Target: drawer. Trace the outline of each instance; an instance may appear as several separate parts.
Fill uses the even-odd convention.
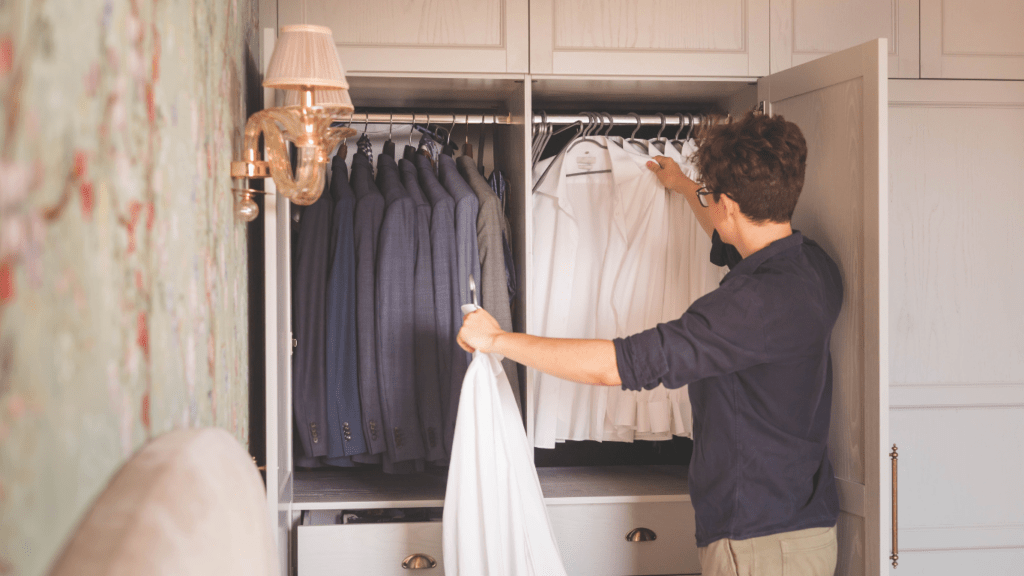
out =
[[[337,576],[345,574],[383,576],[443,575],[442,542],[442,522],[417,522],[409,523],[333,525],[329,526],[297,526],[297,564],[298,576]],[[402,565],[404,560],[412,554],[425,554],[436,561],[436,567],[413,570],[404,569]]]
[[[617,576],[683,574],[697,574],[701,572],[695,541],[695,520],[692,505],[687,501],[639,503],[589,504],[554,504],[549,501],[548,511],[565,566],[569,576]],[[646,528],[654,533],[655,539],[641,542],[627,540],[627,534],[638,528]]]

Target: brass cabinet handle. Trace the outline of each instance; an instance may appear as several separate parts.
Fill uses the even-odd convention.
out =
[[[405,569],[431,569],[437,566],[436,560],[425,554],[417,553],[409,556],[403,561],[402,566]]]
[[[647,528],[640,527],[632,530],[625,536],[626,541],[637,542],[654,541],[657,537],[655,532]]]
[[[890,454],[892,469],[892,553],[890,557],[894,569],[898,564],[898,498],[897,485],[898,455],[897,446],[895,443]]]

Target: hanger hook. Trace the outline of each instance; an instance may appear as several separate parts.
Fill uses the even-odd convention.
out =
[[[389,129],[388,140],[391,141],[392,139],[392,131],[394,112],[393,114],[393,110],[390,114],[389,121]]]
[[[677,113],[679,120],[679,127],[676,133],[675,132],[674,140],[680,140],[680,135],[685,127],[686,127],[685,116],[687,116],[682,113]]]
[[[470,125],[469,116],[470,115],[466,114],[465,119],[465,126],[466,126],[464,146],[463,150],[465,151],[469,144],[469,137]]]
[[[641,126],[641,119],[640,115],[634,112],[630,112],[628,115],[636,119],[636,125],[630,136],[630,140],[634,139]]]
[[[605,137],[609,136],[611,132],[615,125],[614,122],[614,116],[610,113],[606,113],[608,117],[609,123],[609,125],[607,129],[604,134]]]
[[[368,128],[369,118],[369,114],[364,114],[364,126],[363,135],[365,136],[367,132]]]
[[[446,139],[446,145],[450,144],[451,134],[457,121],[457,117],[453,112],[452,117],[452,122],[447,134]]]
[[[409,145],[412,146],[413,133],[415,130],[415,123],[416,118],[415,116],[415,112],[412,113],[412,118],[409,135]]]
[[[659,130],[655,139],[660,140],[667,124],[667,120],[666,116],[662,113],[657,113],[657,115],[660,119],[661,123]]]

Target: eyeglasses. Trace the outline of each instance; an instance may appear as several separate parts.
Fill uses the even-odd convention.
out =
[[[697,198],[699,202],[702,207],[708,208],[709,206],[706,196],[713,194],[714,193],[705,186],[701,186],[696,192]]]

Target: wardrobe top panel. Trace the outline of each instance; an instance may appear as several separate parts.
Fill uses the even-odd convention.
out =
[[[597,77],[535,77],[532,84],[533,106],[535,110],[548,108],[552,110],[581,109],[612,111],[620,110],[641,112],[648,111],[663,111],[670,108],[726,108],[731,100],[749,94],[756,98],[756,78],[718,79],[672,79],[645,77],[623,78]]]
[[[506,110],[515,89],[522,86],[524,76],[493,77],[443,76],[350,75],[346,76],[350,86],[350,92],[357,114],[363,108],[400,108],[435,109],[441,112],[456,109],[462,110],[473,109],[502,112]]]

